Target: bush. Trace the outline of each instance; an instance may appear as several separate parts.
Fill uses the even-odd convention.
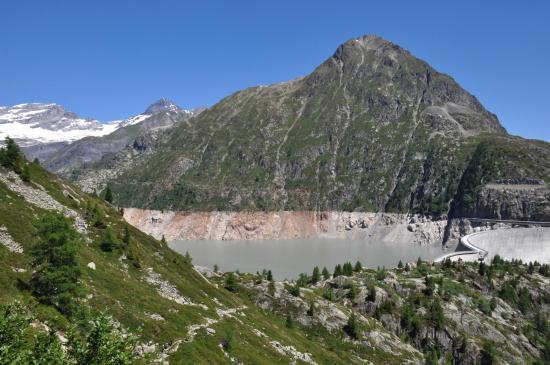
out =
[[[294,284],[296,285],[290,286],[288,290],[290,294],[296,297],[298,297],[300,294],[300,288],[298,284],[299,283]]]
[[[101,250],[106,252],[110,252],[117,248],[118,248],[119,244],[118,243],[115,239],[110,229],[106,229],[102,238],[100,245]]]
[[[225,335],[221,343],[223,348],[226,352],[230,352],[233,347],[234,337],[233,331],[231,330],[229,330]]]
[[[293,328],[294,326],[294,322],[291,314],[289,313],[288,312],[286,319],[285,324],[287,328]]]
[[[112,321],[105,314],[100,314],[93,318],[90,324],[90,331],[86,333],[78,333],[74,326],[68,330],[68,341],[63,348],[56,334],[53,330],[36,334],[36,328],[32,327],[31,323],[34,319],[27,309],[17,302],[0,307],[0,364],[48,364],[63,365],[76,364],[99,365],[107,364],[120,365],[130,365],[136,362],[135,352],[137,344],[137,338],[134,334],[125,333],[116,328]]]
[[[358,292],[358,290],[357,285],[353,284],[352,284],[347,294],[347,297],[352,300],[357,296]]]
[[[235,276],[233,273],[229,273],[226,277],[225,279],[224,286],[226,289],[232,292],[236,292],[238,289],[238,284]]]
[[[376,280],[381,281],[382,281],[387,277],[387,273],[386,270],[382,269],[378,269],[375,276]]]

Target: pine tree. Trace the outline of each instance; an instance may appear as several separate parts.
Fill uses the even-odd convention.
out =
[[[357,339],[358,335],[357,326],[357,320],[355,314],[356,313],[352,313],[348,320],[347,324],[344,327],[344,331],[353,339]]]
[[[229,273],[226,277],[225,279],[224,286],[226,289],[232,292],[234,292],[238,290],[238,286],[237,281],[234,274],[233,273]]]
[[[339,264],[338,263],[335,267],[333,275],[334,279],[335,278],[342,275],[342,266]]]
[[[100,244],[100,249],[106,252],[110,252],[117,248],[118,244],[115,239],[113,235],[111,229],[107,228],[104,233],[101,241]]]
[[[349,262],[345,262],[347,263],[344,263],[342,270],[343,275],[346,276],[352,276],[353,274],[353,267],[351,263]]]
[[[354,267],[354,272],[361,272],[361,271],[363,267],[363,266],[360,261],[357,261]]]
[[[286,319],[286,323],[285,323],[287,328],[293,328],[294,326],[294,322],[291,314],[289,313],[288,312]]]
[[[104,195],[104,200],[108,202],[109,203],[113,203],[113,195],[110,186],[107,186]]]
[[[214,264],[213,269],[216,274],[219,270],[219,268],[217,264]]]
[[[329,272],[325,266],[322,271],[323,278],[326,280],[329,280],[330,278],[331,277]]]
[[[313,270],[311,280],[312,284],[316,284],[321,278],[321,276],[319,268],[316,265]]]
[[[315,305],[313,301],[310,304],[310,306],[307,312],[307,315],[311,317],[313,317],[315,312]]]
[[[479,264],[478,272],[480,276],[484,276],[485,275],[487,270],[485,269],[487,269],[485,264],[482,260]]]
[[[267,275],[267,280],[271,282],[273,281],[273,277],[272,272],[271,270],[268,270]]]
[[[404,267],[404,266],[401,260],[399,260],[398,264],[398,268],[401,269]]]
[[[30,182],[31,178],[31,175],[30,170],[28,164],[24,164],[23,168],[20,175],[22,181],[26,182]]]
[[[42,301],[54,305],[64,314],[73,315],[76,305],[74,299],[80,296],[82,290],[78,281],[81,274],[76,257],[76,252],[80,239],[78,234],[72,226],[71,222],[59,212],[48,212],[42,216],[36,226],[38,239],[37,243],[32,249],[31,253],[33,260],[31,264],[34,270],[31,278],[30,285],[35,295]]]
[[[352,300],[357,296],[358,292],[358,290],[357,285],[353,284],[352,284],[347,294],[348,298]]]
[[[131,236],[129,228],[126,226],[125,225],[124,230],[122,240],[126,247],[127,246],[128,246],[130,242]]]
[[[21,151],[19,147],[13,139],[6,137],[5,140],[5,147],[1,149],[3,151],[0,156],[1,160],[0,163],[5,167],[19,174],[21,172],[20,165],[22,158],[23,160]]]

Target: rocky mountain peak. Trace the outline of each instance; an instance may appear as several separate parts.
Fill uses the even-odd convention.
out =
[[[164,98],[162,98],[152,104],[145,110],[144,114],[148,115],[152,115],[163,111],[177,111],[182,109],[174,103],[168,99]]]

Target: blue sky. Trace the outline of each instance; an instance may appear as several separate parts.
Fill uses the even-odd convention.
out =
[[[48,1],[5,0],[0,3],[0,106],[27,102],[56,102],[84,117],[93,117],[103,121],[118,119],[141,112],[153,101],[161,97],[168,97],[183,107],[210,106],[225,96],[245,87],[283,81],[307,74],[332,54],[338,45],[350,38],[365,34],[377,34],[404,47],[439,70],[452,76],[498,116],[510,133],[550,141],[550,1],[541,0],[521,1],[308,1],[212,1],[66,0]]]

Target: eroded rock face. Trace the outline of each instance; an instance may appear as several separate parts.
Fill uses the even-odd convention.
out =
[[[539,184],[487,184],[479,193],[476,200],[475,206],[471,208],[470,216],[474,217],[510,220],[523,220],[550,221],[550,187],[543,183]]]
[[[147,210],[127,207],[124,211],[124,218],[130,223],[145,232],[159,238],[163,235],[169,240],[253,240],[272,239],[323,238],[363,238],[370,237],[378,240],[392,242],[410,242],[420,244],[442,243],[447,220],[435,220],[421,216],[389,213],[325,212],[299,211],[265,212],[180,212]],[[414,225],[414,231],[409,229]]]

